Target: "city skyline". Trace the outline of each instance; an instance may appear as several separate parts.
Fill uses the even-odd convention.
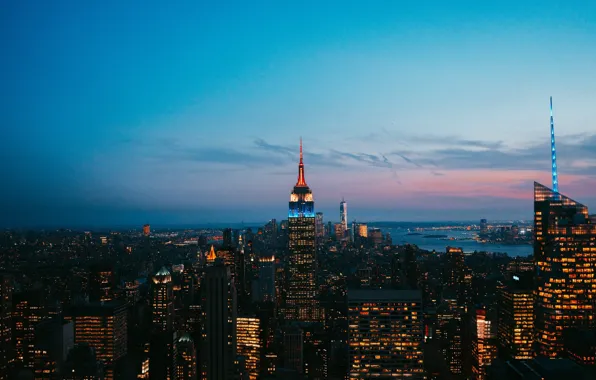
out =
[[[596,137],[591,126],[591,105],[596,102],[596,81],[590,73],[595,64],[596,22],[588,17],[590,5],[551,2],[510,6],[435,4],[431,7],[378,4],[360,8],[347,5],[303,6],[291,16],[282,8],[237,5],[234,9],[188,4],[167,8],[171,17],[160,17],[167,7],[101,6],[65,1],[55,5],[39,4],[37,9],[14,3],[2,17],[9,57],[1,77],[12,95],[0,117],[9,128],[2,132],[3,171],[10,186],[3,187],[0,194],[0,227],[171,224],[253,222],[285,218],[289,183],[294,182],[299,136],[304,136],[304,157],[318,209],[333,221],[342,196],[350,203],[350,221],[387,221],[531,219],[532,182],[550,183],[549,126],[549,96],[553,96],[561,190],[591,206],[596,200],[589,190],[596,185]]]

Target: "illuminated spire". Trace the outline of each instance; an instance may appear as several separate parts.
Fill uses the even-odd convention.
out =
[[[553,114],[552,99],[552,95],[550,98],[550,116],[551,138],[551,149],[552,171],[552,175],[553,191],[558,194],[558,177],[557,173],[556,154],[555,140],[554,123]]]
[[[303,151],[302,148],[302,138],[300,138],[300,155],[299,168],[298,179],[296,185],[296,187],[307,187],[307,186],[304,175]]]
[[[217,256],[215,252],[213,244],[212,246],[211,244],[211,248],[209,253],[207,257],[207,262],[214,262],[217,257]]]

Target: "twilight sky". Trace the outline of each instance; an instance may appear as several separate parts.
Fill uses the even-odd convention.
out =
[[[561,192],[594,208],[596,204],[596,3],[592,1],[499,1],[489,6],[475,1],[308,1],[292,4],[276,1],[20,1],[7,2],[0,12],[2,104],[0,108],[0,226],[92,226],[257,221],[286,217],[290,190],[296,181],[299,137],[304,138],[306,178],[314,192],[317,211],[324,211],[326,219],[337,220],[342,196],[348,201],[350,219],[408,221],[531,218],[533,180],[550,185],[548,96],[553,95]]]

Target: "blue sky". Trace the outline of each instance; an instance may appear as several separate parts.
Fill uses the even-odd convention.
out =
[[[0,76],[5,90],[0,112],[2,169],[6,182],[0,191],[0,225],[104,225],[261,221],[285,216],[289,192],[295,182],[298,138],[304,138],[307,180],[315,193],[316,207],[336,221],[342,195],[349,201],[352,220],[424,220],[530,218],[532,181],[549,182],[548,123],[548,96],[554,96],[562,192],[595,207],[596,129],[592,114],[596,100],[596,5],[591,1],[466,2],[308,2],[290,6],[276,2],[142,2],[18,1],[4,6],[0,16],[3,57]]]

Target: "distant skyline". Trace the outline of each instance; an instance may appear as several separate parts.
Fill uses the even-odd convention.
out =
[[[0,226],[162,225],[253,222],[287,218],[288,198],[297,176],[299,137],[303,136],[306,179],[314,194],[316,211],[324,211],[326,220],[339,221],[339,204],[343,196],[349,204],[349,221],[425,221],[532,218],[533,180],[550,186],[549,96],[553,96],[560,192],[590,207],[596,206],[596,126],[593,113],[596,102],[596,3],[584,1],[503,1],[487,4],[467,1],[435,2],[306,2],[290,5],[270,1],[213,3],[192,1],[143,3],[135,1],[93,3],[63,0],[10,2],[0,13],[0,27],[3,50],[0,75],[6,95],[0,110],[0,173]]]

